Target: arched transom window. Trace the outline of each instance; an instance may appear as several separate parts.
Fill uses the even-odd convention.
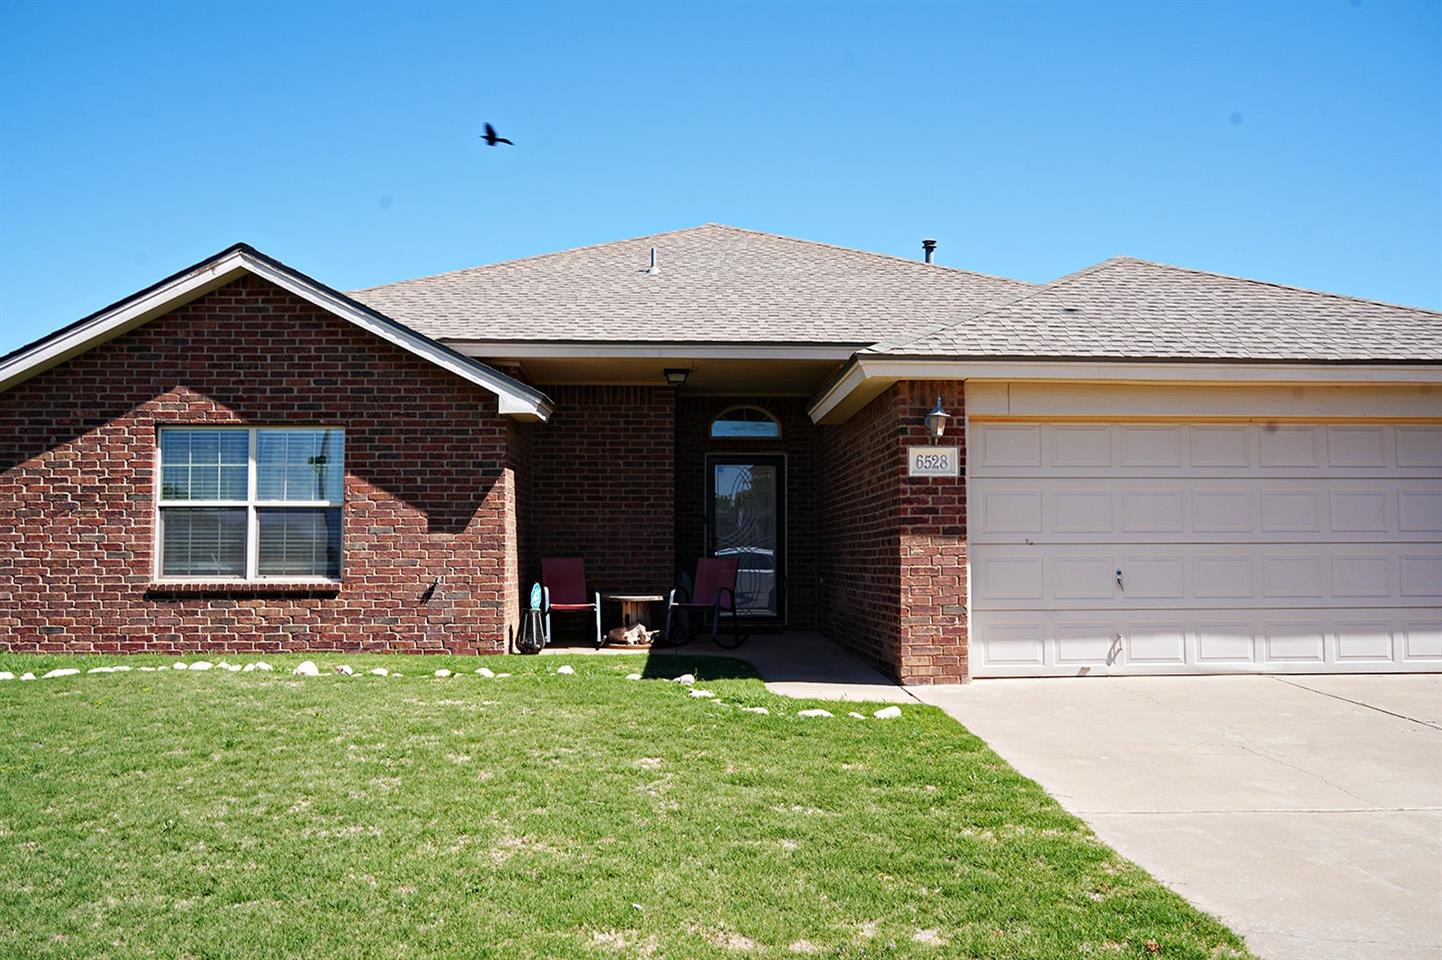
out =
[[[766,411],[758,407],[750,406],[739,406],[725,410],[712,421],[709,434],[713,438],[776,438],[780,436],[780,426],[778,421]]]

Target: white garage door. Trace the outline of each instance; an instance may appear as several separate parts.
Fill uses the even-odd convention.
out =
[[[976,422],[969,427],[968,452],[973,676],[1270,672],[1357,672],[1442,671],[1442,427],[1429,425],[1038,423]]]

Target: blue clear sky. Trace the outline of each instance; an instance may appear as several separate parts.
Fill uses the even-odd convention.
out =
[[[922,236],[940,238],[940,262],[1041,282],[1117,253],[1436,308],[1442,300],[1442,3],[1335,0],[1306,3],[1046,3],[913,5],[287,4],[0,3],[0,352],[17,346],[241,239],[340,289],[713,221],[915,257]],[[475,136],[488,119],[518,146],[486,149]]]

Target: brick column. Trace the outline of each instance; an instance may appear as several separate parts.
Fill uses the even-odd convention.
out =
[[[895,386],[900,488],[898,519],[900,579],[897,675],[904,684],[960,683],[967,679],[967,556],[965,478],[964,385],[958,381],[904,381]],[[961,454],[961,475],[954,478],[908,477],[906,454],[908,446],[932,444],[923,420],[939,396],[951,419],[939,445],[958,446]]]

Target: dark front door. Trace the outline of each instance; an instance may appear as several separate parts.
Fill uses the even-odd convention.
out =
[[[785,459],[779,455],[714,455],[708,457],[707,486],[707,556],[735,556],[738,560],[737,604],[740,615],[756,618],[782,620],[785,612]]]

